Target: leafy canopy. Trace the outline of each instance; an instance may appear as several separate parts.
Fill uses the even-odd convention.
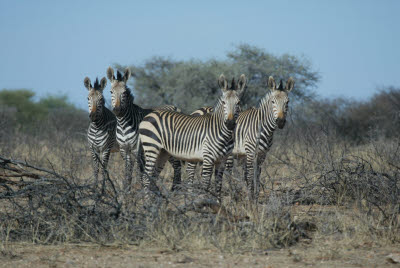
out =
[[[236,80],[243,72],[248,80],[248,86],[242,98],[242,104],[246,107],[257,105],[258,101],[264,96],[267,89],[268,77],[272,75],[278,82],[281,78],[285,83],[291,75],[295,80],[295,88],[292,95],[295,100],[303,100],[313,95],[312,91],[319,79],[319,74],[312,69],[310,62],[306,59],[286,54],[276,56],[267,52],[263,49],[245,44],[237,46],[233,51],[227,53],[226,59],[222,60],[213,59],[204,61],[192,59],[187,61],[179,61],[163,57],[154,57],[148,60],[142,65],[130,65],[134,80],[130,82],[136,96],[136,103],[146,107],[152,107],[164,104],[174,104],[186,112],[190,112],[200,107],[214,104],[220,94],[220,90],[217,83],[218,76],[222,73],[230,80],[234,76]],[[116,64],[116,68],[122,71],[127,67]]]

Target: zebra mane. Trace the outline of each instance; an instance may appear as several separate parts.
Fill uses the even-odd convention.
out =
[[[128,98],[129,97],[133,99],[134,99],[134,97],[130,88],[125,84],[125,90]]]
[[[236,90],[236,85],[235,80],[236,79],[232,78],[230,90]]]
[[[213,113],[221,106],[222,102],[221,100],[222,96],[220,96],[217,100],[215,104],[213,106],[212,113]]]
[[[97,76],[96,79],[93,85],[93,87],[95,90],[99,90],[100,88],[100,84]]]
[[[122,76],[122,75],[118,69],[117,72],[117,80],[119,81],[123,81]]]

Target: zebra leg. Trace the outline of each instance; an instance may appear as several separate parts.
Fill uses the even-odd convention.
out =
[[[100,157],[99,155],[93,147],[91,147],[92,161],[93,159],[92,163],[94,175],[95,186],[97,186],[98,180],[99,165],[100,161]]]
[[[160,152],[158,148],[157,149],[153,147],[151,151],[144,151],[144,155],[145,163],[144,172],[142,176],[142,186],[145,192],[145,199],[149,200],[149,190],[153,191],[157,191],[158,189],[154,181],[154,176],[159,174],[158,173],[161,171],[159,167],[160,163],[159,160],[161,152]],[[161,162],[163,161],[161,158]],[[165,164],[165,159],[164,162]]]
[[[144,156],[143,147],[140,145],[138,149],[137,156],[137,162],[139,169],[139,170],[142,175],[144,171],[145,161]]]
[[[169,160],[173,167],[174,171],[173,183],[172,186],[171,191],[174,191],[178,189],[181,184],[181,161],[172,157],[170,157]]]
[[[215,192],[220,202],[222,202],[222,183],[223,175],[225,168],[225,161],[221,161],[223,162],[217,163],[215,165]]]
[[[102,154],[102,174],[103,178],[102,185],[102,193],[104,193],[105,187],[105,183],[108,176],[107,168],[110,155],[111,149],[106,149]]]
[[[233,173],[232,172],[234,161],[234,159],[233,154],[230,154],[227,159],[226,161],[225,168],[226,172],[229,174]]]
[[[249,152],[250,153],[246,153],[246,161],[245,176],[245,180],[248,187],[248,195],[250,200],[252,200],[254,196],[254,154]]]
[[[171,158],[168,153],[164,150],[161,150],[161,151],[156,162],[155,167],[152,178],[153,179],[151,182],[151,190],[154,192],[159,190],[154,181],[158,179],[160,174],[164,167],[166,162],[171,159]]]
[[[210,183],[212,172],[214,167],[214,163],[210,160],[212,159],[204,158],[202,170],[202,177],[201,186],[204,191],[208,192],[209,190]]]
[[[128,191],[129,193],[130,189],[132,180],[132,172],[133,166],[131,154],[129,149],[123,149],[121,148],[120,150],[122,158],[124,159],[125,163],[125,180],[123,185],[124,189]]]
[[[188,162],[186,170],[187,170],[188,182],[189,190],[192,190],[192,188],[194,181],[195,173],[197,165],[197,163]]]
[[[257,162],[257,172],[258,173],[254,174],[254,193],[255,201],[256,199],[257,201],[260,190],[260,179],[262,164],[264,163],[266,156],[266,154],[265,153],[261,153],[258,155]]]

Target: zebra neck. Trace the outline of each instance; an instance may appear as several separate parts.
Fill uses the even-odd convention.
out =
[[[270,111],[264,114],[262,117],[261,131],[267,135],[270,136],[272,136],[277,126],[274,117],[272,110],[273,109],[269,109]]]
[[[258,108],[257,108],[260,115],[260,119],[261,121],[260,123],[261,131],[265,133],[267,135],[272,137],[273,133],[277,126],[275,121],[271,102],[270,103],[271,92],[268,92],[261,100]]]
[[[232,139],[232,134],[234,130],[229,130],[226,125],[224,118],[224,111],[222,105],[220,105],[220,101],[219,101],[216,106],[215,106],[211,116],[211,122],[215,124],[215,128],[213,127],[211,128],[216,130],[216,134],[224,137],[224,139]]]
[[[96,118],[92,121],[92,123],[96,128],[100,128],[105,125],[105,123],[107,116],[106,111],[106,107],[102,107],[101,112],[96,114]],[[96,108],[99,109],[99,108],[100,107]],[[99,111],[98,109],[97,111]]]
[[[127,107],[124,107],[126,108],[122,110],[122,115],[118,116],[117,117],[117,121],[120,122],[124,122],[131,117],[135,117],[136,118],[138,114],[142,114],[142,113],[144,109],[134,103],[133,104],[133,99],[131,95],[128,95],[127,103],[128,103]]]

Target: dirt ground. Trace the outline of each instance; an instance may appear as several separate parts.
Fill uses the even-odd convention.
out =
[[[311,267],[400,267],[400,263],[396,262],[400,257],[400,248],[375,248],[366,246],[356,249],[314,248],[304,244],[289,248],[278,250],[269,250],[261,252],[251,252],[236,254],[222,253],[214,249],[195,251],[185,251],[177,252],[166,249],[150,248],[146,249],[133,246],[98,246],[89,244],[45,246],[29,244],[9,244],[0,253],[0,267],[110,267],[114,268],[121,267],[302,267],[306,266]]]

